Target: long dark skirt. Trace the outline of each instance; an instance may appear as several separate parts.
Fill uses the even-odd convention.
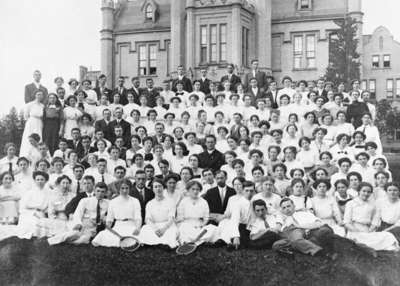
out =
[[[51,155],[53,155],[54,151],[58,149],[59,137],[60,123],[59,119],[55,119],[47,118],[44,120],[43,131],[43,141],[48,147]]]

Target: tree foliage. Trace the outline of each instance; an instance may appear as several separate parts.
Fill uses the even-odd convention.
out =
[[[375,123],[379,130],[382,135],[386,135],[392,137],[397,132],[395,131],[400,129],[400,112],[397,107],[393,107],[391,101],[385,99],[381,99],[378,103],[376,107],[377,114],[377,118]]]
[[[11,142],[15,143],[19,148],[21,141],[23,132],[25,124],[25,120],[24,120],[22,115],[18,114],[17,110],[14,106],[7,115],[3,116],[0,120],[0,154],[4,154],[4,147],[6,143]]]
[[[359,42],[357,38],[357,21],[351,17],[347,17],[343,20],[334,21],[339,27],[336,32],[331,34],[329,48],[329,64],[325,76],[327,80],[332,82],[337,86],[340,82],[349,83],[351,80],[360,78],[360,56],[357,50]]]

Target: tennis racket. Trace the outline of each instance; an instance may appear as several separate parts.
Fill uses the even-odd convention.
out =
[[[179,255],[187,255],[192,253],[196,250],[197,246],[196,242],[200,240],[207,232],[206,228],[205,230],[201,231],[199,235],[191,242],[182,244],[176,249],[176,253]]]
[[[140,246],[140,243],[138,239],[132,236],[122,236],[117,232],[111,228],[109,227],[107,227],[105,228],[120,239],[120,248],[125,251],[128,252],[133,252],[137,250]]]

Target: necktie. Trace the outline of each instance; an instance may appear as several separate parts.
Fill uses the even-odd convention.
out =
[[[225,198],[224,194],[224,190],[221,190],[220,194],[221,200],[221,205],[225,204],[224,203],[224,198]]]
[[[78,179],[77,182],[77,188],[76,193],[78,194],[80,191],[80,183]]]
[[[12,162],[9,162],[9,171],[11,174],[13,170],[12,167]]]
[[[368,126],[364,125],[362,133],[363,132],[365,135],[366,127]]]
[[[100,198],[97,203],[96,210],[96,224],[99,225],[100,223],[101,210],[100,205],[100,200],[101,202]]]
[[[65,153],[63,151],[62,156],[63,160],[65,160]]]
[[[105,183],[104,175],[102,175],[102,183]]]

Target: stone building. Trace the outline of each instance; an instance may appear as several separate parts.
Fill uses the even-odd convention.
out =
[[[102,0],[101,59],[101,71],[107,75],[110,87],[118,76],[132,77],[139,76],[143,83],[145,78],[152,77],[157,84],[166,79],[174,77],[174,72],[180,63],[185,67],[189,76],[197,79],[201,66],[209,66],[209,78],[218,79],[223,75],[227,63],[234,63],[237,74],[242,75],[249,67],[252,59],[258,59],[260,68],[279,80],[285,75],[289,75],[295,80],[304,79],[308,80],[315,79],[324,74],[328,63],[330,35],[337,27],[333,20],[342,19],[348,14],[358,19],[360,43],[365,39],[361,36],[363,14],[361,10],[361,0],[194,0]]]
[[[400,101],[400,43],[395,40],[393,36],[387,28],[381,26],[374,30],[373,35],[363,35],[363,47],[364,53],[362,69],[363,69],[363,73],[362,88],[370,91],[372,96],[375,96],[377,100],[387,98],[385,99]]]

